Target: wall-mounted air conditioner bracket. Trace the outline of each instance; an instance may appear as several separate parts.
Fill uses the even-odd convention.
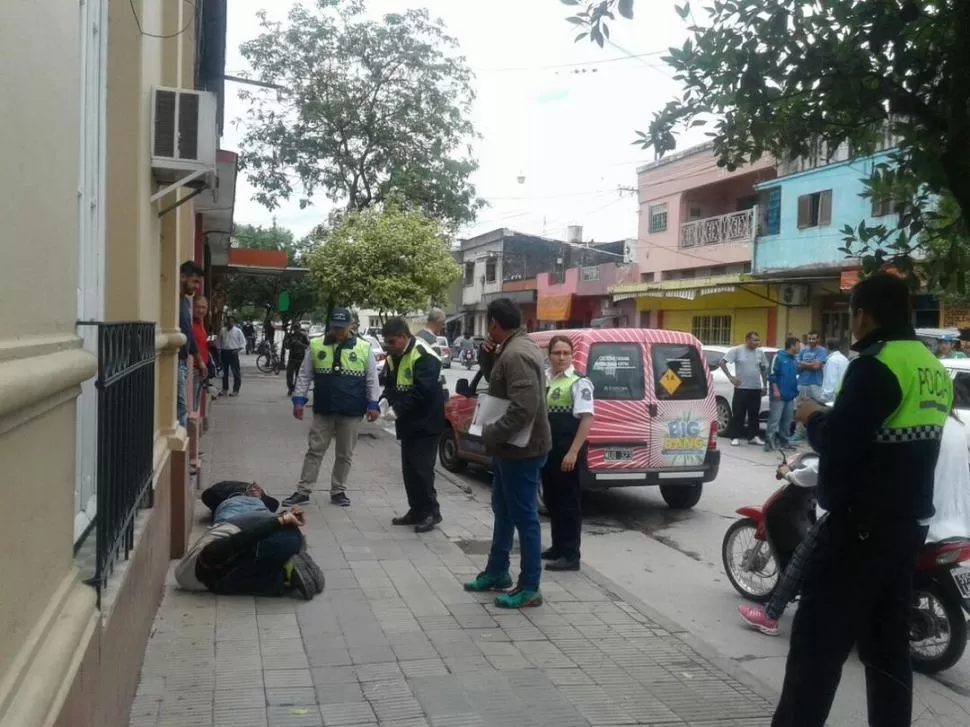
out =
[[[167,195],[175,191],[208,174],[216,174],[216,167],[204,167],[196,170],[160,189],[151,196],[150,201],[153,205]],[[181,204],[189,198],[185,198],[178,203]]]

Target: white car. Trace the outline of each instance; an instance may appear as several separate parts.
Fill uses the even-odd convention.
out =
[[[967,440],[970,447],[970,358],[965,359],[943,359],[939,361],[950,374],[953,381],[954,408],[959,418],[965,425]]]
[[[727,352],[733,347],[727,346],[705,345],[703,349],[706,361],[712,373],[717,407],[718,427],[718,433],[722,436],[726,434],[731,418],[734,387],[719,365]],[[767,395],[762,397],[759,417],[760,421],[766,421],[769,408],[769,400]],[[778,349],[772,347],[760,347],[767,357],[769,368]],[[734,367],[733,363],[727,363],[728,369],[734,375]]]

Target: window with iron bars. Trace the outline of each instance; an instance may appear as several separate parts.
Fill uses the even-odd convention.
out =
[[[703,315],[705,316],[693,316],[692,321],[692,334],[706,345],[731,345],[731,315],[717,316]]]

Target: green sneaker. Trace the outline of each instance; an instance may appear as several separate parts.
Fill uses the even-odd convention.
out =
[[[496,596],[495,605],[500,608],[511,609],[518,609],[536,607],[543,605],[543,597],[540,591],[532,591],[517,589],[516,590]]]
[[[478,592],[504,590],[512,587],[512,581],[511,576],[507,573],[499,575],[490,574],[486,572],[482,572],[477,575],[475,579],[463,584],[464,590],[471,592]]]

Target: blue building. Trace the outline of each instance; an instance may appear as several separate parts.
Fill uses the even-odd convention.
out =
[[[890,151],[882,151],[872,156],[847,159],[844,152],[829,163],[800,160],[779,167],[779,177],[756,186],[760,196],[759,228],[752,254],[752,276],[776,285],[782,315],[789,320],[779,322],[780,328],[799,334],[816,328],[824,339],[849,337],[848,292],[856,281],[860,262],[840,250],[844,245],[842,229],[847,225],[856,228],[863,219],[867,225],[895,226],[894,213],[890,201],[876,201],[860,196],[864,189],[863,179],[868,178],[875,166],[888,160]],[[931,296],[917,296],[917,326],[937,326],[940,306]]]

